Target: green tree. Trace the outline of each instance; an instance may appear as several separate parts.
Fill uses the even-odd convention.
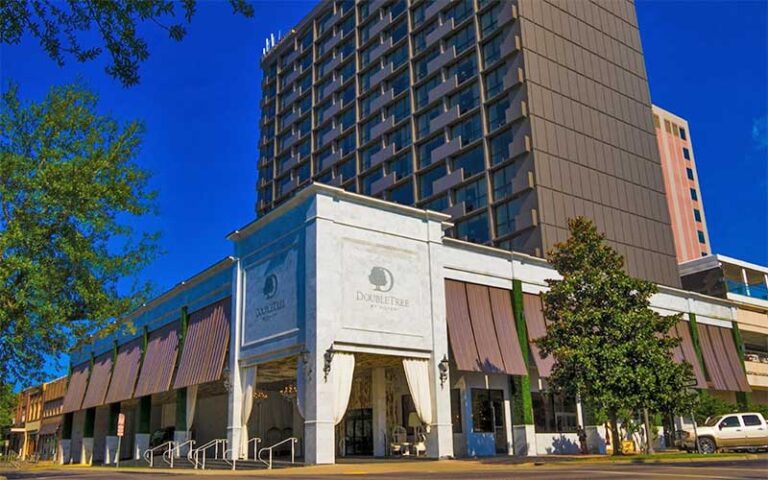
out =
[[[592,411],[609,419],[615,454],[621,454],[617,420],[650,411],[688,411],[695,397],[685,386],[692,373],[691,365],[674,363],[672,352],[680,340],[667,334],[680,316],[663,316],[650,309],[650,297],[658,290],[653,283],[631,277],[624,270],[623,258],[609,246],[589,219],[578,217],[569,221],[570,236],[566,242],[557,244],[547,257],[563,278],[559,280],[548,280],[550,290],[543,295],[544,314],[549,323],[546,336],[538,341],[544,355],[554,355],[555,363],[550,382],[553,390],[579,396]]]
[[[140,145],[142,126],[136,122],[123,124],[97,113],[97,96],[78,85],[52,88],[46,98],[38,103],[21,101],[17,86],[10,86],[2,95],[0,111],[0,332],[0,393],[9,392],[8,385],[27,385],[40,380],[46,359],[60,355],[79,341],[84,341],[98,332],[109,332],[118,327],[117,319],[144,301],[149,288],[134,281],[134,286],[117,283],[131,280],[157,253],[156,234],[134,231],[129,222],[153,212],[155,193],[148,188],[148,173],[133,162]]]
[[[49,57],[62,66],[65,62],[65,57],[69,56],[81,62],[95,60],[106,48],[112,60],[105,68],[106,72],[127,87],[139,83],[139,65],[150,56],[147,43],[139,34],[140,27],[146,23],[157,26],[167,31],[170,38],[176,41],[182,40],[196,11],[197,0],[184,0],[180,2],[168,0],[5,0],[0,3],[0,44],[18,44],[26,33],[37,39]],[[234,12],[250,18],[254,13],[253,6],[246,0],[228,0]],[[177,20],[177,6],[181,12],[184,20]],[[96,40],[84,42],[84,37]]]

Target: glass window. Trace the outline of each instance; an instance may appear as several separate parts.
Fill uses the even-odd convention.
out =
[[[361,113],[362,117],[368,116],[371,112],[371,104],[375,98],[379,98],[381,92],[375,91],[369,94],[361,99]]]
[[[482,46],[482,51],[485,69],[492,65],[496,62],[501,58],[501,45],[503,40],[502,35],[498,35]]]
[[[492,138],[489,143],[490,155],[490,161],[491,165],[497,165],[509,159],[509,146],[513,139],[512,131],[508,129]]]
[[[347,59],[349,55],[354,53],[355,49],[354,41],[349,41],[337,48],[337,56],[341,58],[341,60]]]
[[[503,78],[507,69],[503,65],[486,74],[485,81],[486,92],[489,99],[494,97],[499,94],[504,90]]]
[[[685,128],[681,127],[679,128],[680,138],[683,140],[687,140],[687,136]],[[745,416],[744,418],[746,418]]]
[[[435,47],[426,54],[420,58],[415,62],[414,69],[416,77],[416,81],[420,80],[425,77],[429,73],[428,66],[429,62],[430,62],[440,54],[439,47]]]
[[[428,104],[429,100],[428,95],[430,91],[442,83],[439,73],[428,80],[420,86],[415,90],[416,98],[416,108],[418,109],[422,108]]]
[[[476,107],[480,104],[480,94],[478,85],[476,82],[471,85],[450,96],[449,99],[449,107],[452,108],[458,105],[460,114],[463,114]]]
[[[493,200],[498,201],[503,199],[512,194],[512,182],[518,172],[521,162],[514,162],[494,172],[492,177],[493,187]]]
[[[297,145],[296,150],[299,158],[302,159],[306,157],[310,154],[311,146],[309,137]]]
[[[664,120],[665,131],[670,134],[672,133],[671,128],[671,124],[669,120]]]
[[[487,214],[483,213],[461,222],[457,222],[455,228],[455,234],[457,238],[476,243],[485,243],[489,241],[489,233]]]
[[[386,173],[395,173],[395,179],[399,180],[408,176],[413,172],[413,166],[411,153],[407,153],[387,162],[386,167]]]
[[[379,124],[381,121],[378,115],[376,115],[366,122],[361,125],[360,134],[361,138],[361,142],[364,144],[371,140],[371,132],[372,128]]]
[[[694,209],[694,217],[696,222],[701,222],[702,220],[700,210],[696,209]]]
[[[339,97],[341,101],[342,107],[346,106],[351,102],[353,102],[356,97],[355,87],[354,83],[350,83],[346,88],[340,92]]]
[[[332,77],[318,84],[318,100],[323,99],[332,91],[335,85]]]
[[[473,115],[472,115],[465,120],[451,128],[451,139],[460,138],[462,147],[471,143],[482,137],[482,129],[479,112]]]
[[[356,176],[356,168],[355,159],[351,157],[351,159],[337,166],[337,176],[341,176],[344,181],[348,180]]]
[[[363,177],[361,181],[361,189],[363,194],[370,195],[371,193],[371,188],[372,184],[382,178],[383,174],[383,170],[380,168],[376,168],[375,170],[367,174]]]
[[[698,232],[697,230],[698,239],[699,243],[703,244],[706,243],[705,237],[704,233],[700,230]]]
[[[389,145],[395,145],[395,151],[398,151],[406,147],[411,145],[411,130],[410,123],[406,123],[400,128],[399,128],[388,135],[389,139],[387,143]]]
[[[329,24],[333,18],[333,11],[332,9],[322,15],[318,21],[318,33],[319,35],[323,33],[327,30]]]
[[[311,52],[299,59],[299,63],[300,69],[301,72],[305,72],[307,69],[311,68],[312,62],[312,57]]]
[[[673,133],[674,135],[679,137],[679,129],[678,125],[673,123],[672,125],[673,129]]]
[[[430,121],[437,117],[443,112],[443,108],[442,104],[438,104],[433,107],[429,109],[424,113],[416,117],[417,138],[420,139],[432,133],[430,130]]]
[[[497,20],[501,12],[501,4],[496,4],[494,7],[488,10],[480,16],[479,22],[480,24],[480,34],[481,38],[485,38],[496,30],[498,21]]]
[[[354,62],[350,61],[342,67],[339,71],[339,76],[342,83],[344,83],[351,78],[353,78],[355,73],[355,66]]]
[[[393,95],[396,96],[410,87],[410,82],[409,73],[407,69],[393,79],[388,81],[388,88],[391,88],[393,91]]]
[[[317,121],[317,126],[326,120],[327,120],[327,113],[332,105],[332,101],[330,99],[323,104],[317,107],[316,111]]]
[[[741,423],[738,416],[728,416],[723,419],[719,425],[722,428],[737,428],[741,427]]]
[[[370,61],[371,61],[370,56],[373,50],[378,47],[381,43],[375,42],[360,52],[360,69],[364,68],[369,65]]]
[[[405,63],[408,59],[408,47],[407,43],[405,43],[390,53],[386,55],[385,60],[385,65],[391,63],[393,69],[396,69]]]
[[[311,167],[310,162],[306,162],[306,163],[296,169],[295,175],[298,179],[298,183],[300,184],[310,179],[311,173]]]
[[[475,55],[470,55],[448,69],[448,79],[452,76],[456,75],[459,84],[461,84],[468,80],[473,79],[477,73],[477,63]]]
[[[419,197],[422,199],[426,198],[432,195],[433,191],[433,182],[447,174],[446,166],[443,164],[435,168],[430,170],[427,172],[419,175]]]
[[[387,107],[385,117],[394,117],[394,122],[396,123],[404,119],[410,115],[410,95],[405,95],[404,97],[392,104]]]
[[[497,206],[494,211],[496,230],[496,235],[500,237],[509,234],[514,233],[516,230],[515,220],[520,211],[522,203],[522,196],[520,198],[505,202]]]
[[[436,148],[437,148],[445,143],[444,135],[437,135],[437,136],[418,146],[418,157],[420,168],[423,168],[427,166],[431,163],[431,152]]]
[[[482,178],[455,190],[455,199],[456,203],[464,202],[467,213],[487,206],[487,190],[485,180],[486,179]]]
[[[484,154],[482,145],[477,146],[455,157],[452,162],[452,172],[460,169],[464,169],[464,178],[468,178],[485,170]]]
[[[745,426],[762,426],[762,422],[760,418],[756,415],[743,415],[742,418],[743,421]],[[682,128],[680,132],[683,132]]]
[[[653,115],[653,119],[655,128],[660,128],[660,120],[658,115],[654,114]]]
[[[561,433],[576,432],[577,422],[576,407],[576,403],[574,399],[565,397],[561,395],[554,395],[550,393],[532,392],[532,398],[535,426],[536,433]]]
[[[355,126],[355,111],[354,107],[353,107],[339,115],[336,122],[338,127],[343,131],[350,127]]]
[[[379,152],[382,148],[381,143],[377,141],[375,143],[361,151],[361,160],[362,170],[370,169],[372,156]]]
[[[413,205],[414,201],[414,197],[412,183],[411,181],[407,181],[401,185],[390,190],[386,194],[387,200],[403,205]]]
[[[683,148],[683,155],[686,160],[690,160],[690,152],[687,148]]]
[[[691,198],[693,201],[697,201],[698,199],[697,191],[694,189],[690,189],[690,194]]]
[[[687,178],[690,180],[694,180],[694,174],[692,169],[690,168],[686,168],[686,170]]]
[[[311,28],[305,32],[301,34],[301,43],[300,41],[301,50],[303,51],[311,47],[313,42],[313,33]]]
[[[468,25],[451,36],[447,41],[447,45],[455,47],[456,53],[457,55],[474,45],[476,40],[474,24],[470,23]]]
[[[445,19],[454,19],[454,24],[458,25],[459,23],[468,18],[472,15],[473,11],[472,0],[459,0],[454,3],[452,7],[445,11]]]
[[[339,150],[342,156],[346,155],[353,152],[356,148],[356,140],[354,132],[350,132],[349,134],[339,140],[338,145]]]
[[[427,6],[432,2],[428,1],[425,1],[419,3],[416,8],[412,9],[412,20],[414,29],[421,25],[425,19],[425,15]]]
[[[414,55],[417,55],[425,49],[427,45],[426,41],[426,37],[433,31],[437,28],[437,21],[435,20],[428,25],[413,36],[413,43]]]
[[[442,195],[420,206],[422,208],[433,211],[442,211],[449,208],[448,195]]]
[[[510,105],[509,97],[506,96],[488,106],[488,111],[489,131],[492,132],[506,124],[506,111],[509,109]]]
[[[406,0],[397,0],[389,6],[387,10],[391,15],[391,19],[396,19],[400,14],[404,12],[407,6]]]
[[[462,433],[462,414],[461,389],[450,389],[451,409],[451,413],[452,429],[454,434],[458,434]]]
[[[344,37],[350,32],[354,31],[355,23],[355,19],[354,15],[351,15],[339,25],[338,30],[342,37]]]
[[[311,89],[312,83],[312,77],[309,73],[297,81],[297,83],[299,86],[299,90],[301,94],[307,92]]]
[[[473,426],[472,431],[476,433],[494,433],[493,422],[493,411],[490,399],[490,390],[471,389],[472,405],[472,420]]]
[[[403,19],[393,26],[389,28],[385,35],[391,38],[392,44],[396,44],[400,40],[406,36],[407,32],[407,19],[403,17]]]

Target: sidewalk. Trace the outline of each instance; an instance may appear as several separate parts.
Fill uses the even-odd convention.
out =
[[[223,476],[237,475],[242,476],[246,471],[249,476],[269,475],[290,477],[297,474],[306,475],[351,475],[425,473],[437,474],[442,473],[449,473],[511,472],[522,468],[543,467],[561,468],[570,465],[624,463],[647,463],[652,464],[701,462],[727,460],[752,460],[766,457],[766,455],[732,453],[732,454],[701,455],[678,453],[667,453],[650,456],[637,455],[622,457],[613,457],[594,455],[554,455],[543,457],[493,457],[478,459],[437,460],[417,459],[342,459],[336,465],[321,465],[269,470],[212,470],[168,469],[137,467],[121,467],[119,471],[140,472],[153,472],[159,474],[180,474],[208,476],[212,475]],[[37,464],[24,467],[22,469],[55,469],[72,470],[83,469],[105,471],[116,471],[115,467],[93,467],[74,465],[61,466],[48,464]]]

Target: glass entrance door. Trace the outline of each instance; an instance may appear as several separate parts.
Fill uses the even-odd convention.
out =
[[[357,409],[348,411],[345,418],[345,455],[352,456],[366,456],[373,455],[372,414],[372,409]]]
[[[492,409],[496,451],[497,454],[504,454],[508,453],[507,444],[507,440],[505,424],[505,414],[503,394],[502,390],[490,390],[489,393],[491,409]]]

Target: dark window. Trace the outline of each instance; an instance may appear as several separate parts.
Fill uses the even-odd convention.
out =
[[[485,179],[481,177],[481,179],[466,185],[455,190],[455,197],[456,203],[464,202],[467,212],[471,212],[487,205],[487,193]]]
[[[705,243],[705,236],[703,232],[699,230],[697,233],[699,242],[703,244]]]
[[[760,418],[756,415],[743,415],[742,419],[744,423],[745,426],[761,426],[762,422]],[[681,131],[682,133],[682,128]]]
[[[694,174],[692,169],[690,168],[686,168],[687,178],[690,180],[694,180]]]
[[[694,209],[694,215],[695,221],[700,222],[702,221],[701,214],[699,210],[698,209]]]
[[[412,173],[413,166],[412,165],[412,157],[410,153],[406,153],[406,154],[389,161],[386,168],[388,174],[393,172],[395,175],[395,179],[398,180],[406,177]]]
[[[420,206],[426,210],[437,211],[443,211],[449,207],[448,196],[446,195],[442,195]]]
[[[680,138],[683,140],[687,140],[686,130],[682,127],[679,128]]]
[[[437,135],[430,140],[418,146],[418,155],[419,167],[424,168],[428,166],[431,162],[431,155],[432,151],[444,144],[444,135]]]
[[[476,243],[485,243],[489,241],[489,236],[488,219],[486,213],[482,213],[467,220],[457,223],[455,229],[455,234],[457,238]]]
[[[514,162],[511,164],[506,166],[501,169],[494,172],[492,177],[493,183],[493,200],[498,201],[505,198],[513,193],[513,185],[512,183],[519,169],[521,162]]]
[[[532,392],[532,401],[536,433],[554,433],[575,432],[577,425],[576,403],[574,399],[565,397],[561,395],[554,395],[550,393]]]
[[[501,390],[471,389],[472,405],[472,412],[473,432],[480,433],[494,433],[498,427],[503,428],[504,412],[499,407],[503,407],[503,394]]]
[[[513,139],[512,131],[508,129],[502,133],[497,135],[490,140],[490,163],[493,165],[497,165],[510,158],[509,153],[509,146]]]
[[[451,389],[450,393],[451,403],[451,414],[453,433],[462,433],[463,429],[462,422],[462,414],[461,389]]]
[[[451,129],[451,139],[461,138],[460,145],[463,147],[473,142],[481,137],[482,133],[482,127],[479,113],[476,113],[460,123],[455,125]]]
[[[728,416],[723,419],[719,425],[722,428],[737,428],[741,426],[740,420],[739,420],[738,416]]]
[[[520,207],[522,203],[521,197],[498,205],[495,209],[496,235],[500,237],[512,233],[516,231],[516,218],[520,211]]]
[[[422,199],[426,198],[432,195],[433,191],[433,182],[438,179],[443,177],[446,173],[446,166],[443,164],[423,174],[419,175],[419,197]]]
[[[386,198],[390,201],[403,205],[413,205],[414,201],[413,190],[411,181],[408,181],[403,184],[388,191]]]
[[[452,165],[452,171],[460,169],[464,169],[464,178],[468,178],[480,172],[485,170],[485,165],[482,145],[480,145],[454,158]]]
[[[487,68],[492,65],[501,58],[501,44],[503,39],[502,35],[497,35],[491,40],[482,47],[484,64],[485,68]]]
[[[356,168],[355,159],[353,158],[345,162],[337,167],[337,176],[341,176],[344,181],[348,180],[352,178],[356,175]]]
[[[381,168],[377,168],[372,172],[364,176],[361,181],[362,187],[361,189],[363,194],[370,195],[371,191],[372,184],[382,178],[383,172]]]
[[[690,189],[690,195],[692,200],[697,201],[698,199],[697,191],[694,189]]]
[[[690,160],[690,153],[688,149],[687,148],[683,148],[683,155],[686,160]]]

